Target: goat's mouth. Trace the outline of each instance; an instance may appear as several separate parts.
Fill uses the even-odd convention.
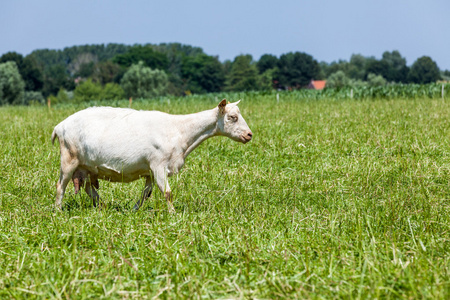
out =
[[[249,136],[241,135],[241,140],[243,144],[244,142],[244,144],[248,142],[252,139],[252,136]]]

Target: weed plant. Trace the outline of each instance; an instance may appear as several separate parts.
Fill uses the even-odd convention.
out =
[[[416,298],[449,299],[450,295],[450,104],[448,100],[426,99],[366,100],[304,99],[295,93],[281,93],[278,103],[274,94],[244,93],[135,101],[133,107],[139,109],[155,109],[178,114],[210,109],[225,95],[231,102],[243,98],[240,108],[254,134],[253,140],[245,146],[221,137],[207,140],[188,156],[184,169],[170,180],[177,214],[169,214],[164,199],[157,189],[141,210],[133,214],[131,208],[143,190],[143,180],[127,184],[100,182],[100,194],[106,205],[102,210],[95,209],[84,192],[75,196],[71,182],[65,195],[63,212],[54,211],[55,185],[59,175],[59,148],[51,145],[50,136],[54,126],[82,106],[36,107],[1,107],[0,115],[0,298],[309,298],[313,299],[354,298]],[[127,107],[129,101],[85,103]]]

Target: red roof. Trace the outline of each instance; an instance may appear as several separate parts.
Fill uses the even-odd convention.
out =
[[[317,90],[321,90],[325,88],[326,84],[326,80],[311,80],[311,84],[310,82],[309,88],[311,88]]]

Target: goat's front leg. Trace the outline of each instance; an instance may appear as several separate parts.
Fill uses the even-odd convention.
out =
[[[152,192],[153,186],[153,179],[151,176],[147,176],[146,179],[145,187],[141,197],[135,205],[133,209],[135,211],[139,210],[145,200],[146,199],[150,197]]]
[[[160,190],[164,195],[166,199],[168,205],[168,209],[170,213],[174,213],[175,211],[174,207],[172,203],[172,194],[168,181],[168,177],[167,172],[165,169],[161,169],[156,172],[155,171],[156,182]]]

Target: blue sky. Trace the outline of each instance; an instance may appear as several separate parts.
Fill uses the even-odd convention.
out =
[[[125,44],[175,42],[201,47],[207,54],[219,56],[220,60],[232,59],[239,54],[251,54],[256,61],[263,54],[273,54],[278,56],[284,53],[299,51],[310,54],[319,61],[331,62],[341,59],[349,60],[352,53],[380,58],[384,51],[399,50],[410,66],[418,57],[429,55],[442,70],[450,68],[450,0],[356,0],[326,1],[261,0],[257,1],[235,0],[220,1],[180,0],[151,1],[133,0],[124,1],[114,0],[2,0],[0,6],[0,55],[10,51],[15,51],[25,55],[36,49],[60,49],[75,45],[109,43],[121,43]]]

